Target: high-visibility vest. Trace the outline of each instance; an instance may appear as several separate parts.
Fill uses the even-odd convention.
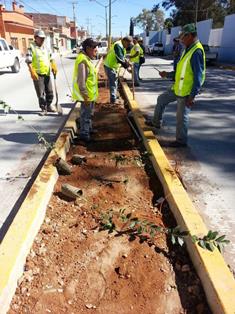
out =
[[[140,55],[138,56],[143,57],[144,57],[144,52],[143,48],[139,45],[140,47]]]
[[[87,66],[88,70],[88,76],[86,80],[86,87],[88,94],[89,101],[96,101],[98,97],[98,86],[97,71],[94,65],[91,61],[89,57],[87,56],[82,52],[80,52],[77,57],[75,63],[73,77],[73,83],[72,98],[75,100],[80,101],[84,101],[84,99],[80,91],[78,84],[78,67],[80,63],[84,63]]]
[[[130,52],[130,57],[136,54],[137,50],[136,52],[136,48],[138,48],[139,52],[138,56],[135,57],[130,59],[131,61],[131,62],[135,63],[139,63],[140,58],[140,54],[141,50],[142,49],[138,43],[136,43],[132,48]]]
[[[120,40],[116,42],[111,46],[111,47],[104,61],[104,65],[112,69],[113,69],[117,70],[120,66],[120,63],[118,63],[116,56],[115,50],[114,49],[115,45],[118,45],[123,49],[124,53],[124,57],[126,54],[126,49],[124,48],[121,40]]]
[[[194,76],[190,61],[193,54],[197,49],[201,49],[203,53],[204,65],[203,75],[201,85],[204,83],[205,79],[205,72],[206,66],[205,53],[203,47],[200,42],[197,42],[187,53],[183,52],[181,56],[180,60],[177,65],[175,78],[175,82],[172,88],[175,91],[173,92],[178,96],[182,97],[190,95],[193,86],[194,80]]]
[[[51,56],[48,50],[42,47],[40,47],[34,44],[31,44],[30,46],[32,53],[32,66],[36,71],[39,75],[50,75],[50,66]]]

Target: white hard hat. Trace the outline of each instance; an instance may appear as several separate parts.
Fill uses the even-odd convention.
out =
[[[45,38],[46,36],[43,30],[35,30],[34,34],[34,38],[35,37]]]

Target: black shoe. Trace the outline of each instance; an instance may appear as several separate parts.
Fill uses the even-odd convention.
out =
[[[152,120],[146,120],[145,123],[146,125],[154,128],[160,129],[161,127],[162,126],[153,124]]]
[[[179,148],[184,148],[188,147],[187,143],[183,143],[178,141],[174,141],[172,142],[160,142],[160,145],[164,147],[168,147]]]

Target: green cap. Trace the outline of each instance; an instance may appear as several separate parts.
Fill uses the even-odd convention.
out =
[[[181,35],[184,35],[192,33],[196,33],[197,31],[196,25],[193,23],[185,25],[184,25],[182,29]]]

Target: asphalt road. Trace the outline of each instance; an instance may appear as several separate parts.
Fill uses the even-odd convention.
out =
[[[0,236],[5,226],[3,225],[10,213],[17,209],[22,192],[25,188],[30,180],[33,173],[39,164],[45,154],[45,148],[39,145],[36,132],[43,133],[45,137],[48,141],[53,142],[59,130],[64,123],[67,116],[73,105],[70,97],[66,96],[71,94],[72,71],[75,59],[71,59],[72,55],[63,58],[56,57],[56,61],[58,66],[57,86],[59,97],[59,101],[63,108],[64,112],[64,116],[59,116],[55,113],[48,114],[47,116],[39,116],[39,108],[36,95],[33,84],[24,60],[21,64],[21,69],[19,73],[15,74],[6,69],[0,72],[0,100],[4,101],[20,114],[24,119],[24,121],[19,121],[16,114],[12,111],[7,116],[1,108],[0,111],[0,206]]]
[[[235,164],[235,72],[214,67],[207,67],[207,72],[206,81],[201,93],[197,98],[196,104],[190,115],[189,148],[164,148],[165,151],[173,166],[179,169],[187,190],[208,228],[226,235],[231,242],[224,253],[227,263],[235,270]],[[172,71],[172,61],[161,58],[153,57],[149,57],[141,69],[141,75],[143,79],[140,87],[136,88],[136,98],[143,113],[150,116],[153,114],[154,107],[156,103],[157,96],[171,86],[172,81],[160,78],[159,74],[154,68],[155,65],[161,70]],[[162,130],[160,130],[156,136],[160,139],[175,139],[175,123],[176,103],[172,103],[167,107],[164,118],[164,125]]]

